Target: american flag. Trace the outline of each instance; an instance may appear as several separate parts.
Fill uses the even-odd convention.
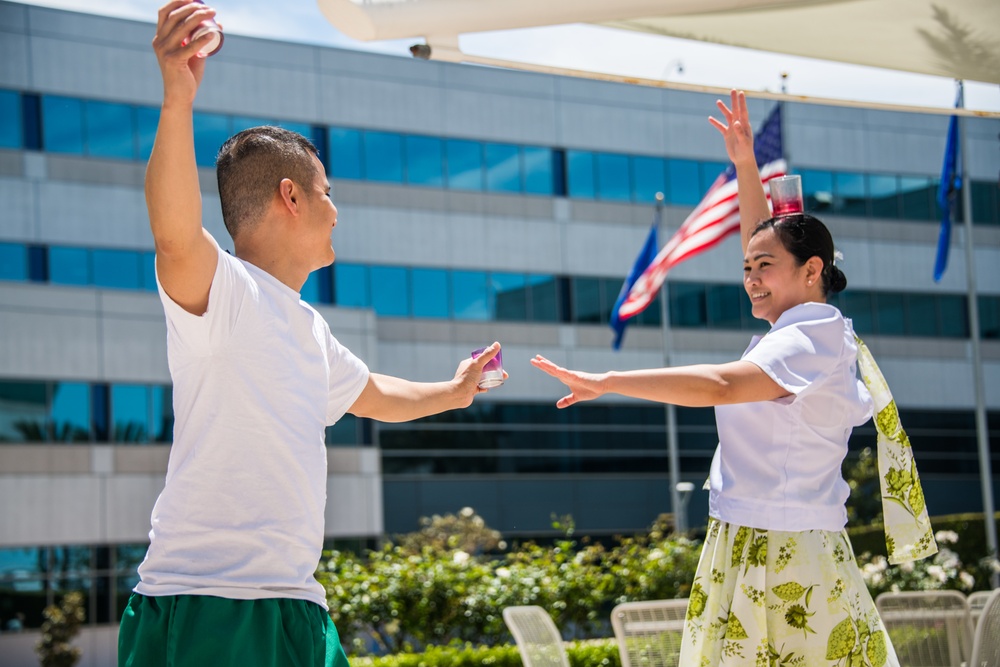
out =
[[[731,164],[716,180],[701,201],[634,284],[618,310],[617,317],[624,320],[639,314],[654,300],[668,272],[676,265],[716,245],[726,237],[740,229],[736,174],[735,167]],[[784,175],[788,165],[783,158],[781,131],[781,104],[775,107],[754,138],[755,158],[761,174],[762,183],[766,183],[772,178]]]

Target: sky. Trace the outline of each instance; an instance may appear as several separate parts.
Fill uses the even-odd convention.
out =
[[[465,35],[459,41],[464,53],[575,69],[751,91],[780,91],[782,73],[787,73],[786,90],[792,94],[883,103],[946,108],[955,104],[955,83],[952,79],[850,65],[579,24]],[[337,31],[323,16],[314,0],[216,0],[211,3],[227,33],[385,53],[410,58],[408,47],[420,39],[373,42],[358,42]],[[15,0],[31,4],[154,22],[161,0]],[[966,83],[966,107],[1000,112],[1000,86],[971,82]]]

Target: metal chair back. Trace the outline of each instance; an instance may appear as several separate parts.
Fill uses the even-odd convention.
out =
[[[537,606],[515,606],[504,608],[502,613],[504,621],[514,638],[523,662],[524,667],[569,667],[562,638],[554,622],[544,608]]]
[[[687,599],[660,600],[621,603],[612,610],[611,619],[623,667],[677,667],[688,603]]]
[[[995,589],[988,594],[977,624],[974,639],[971,658],[968,662],[968,667],[995,667],[1000,664],[1000,589]]]
[[[883,593],[876,598],[875,603],[901,664],[911,667],[961,667],[971,654],[973,627],[967,597],[956,591],[920,591],[914,592]]]

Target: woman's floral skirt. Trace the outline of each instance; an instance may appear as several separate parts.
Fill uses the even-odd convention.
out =
[[[846,531],[836,532],[817,530],[789,532],[748,528],[711,519],[691,592],[679,664],[688,667],[742,666],[765,667],[856,667],[898,667],[899,663],[856,562]]]

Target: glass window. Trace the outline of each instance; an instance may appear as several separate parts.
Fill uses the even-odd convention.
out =
[[[667,201],[673,204],[688,205],[697,205],[705,193],[700,189],[699,168],[698,163],[692,160],[670,159],[667,163],[667,174],[668,186]]]
[[[361,131],[335,127],[330,127],[328,132],[329,154],[327,161],[330,175],[337,178],[360,180],[362,177]]]
[[[569,150],[566,153],[568,196],[575,198],[595,198],[596,192],[594,154],[589,152]]]
[[[0,243],[0,280],[21,281],[27,280],[28,276],[28,272],[27,249],[25,245],[16,243]]]
[[[599,199],[615,201],[630,201],[632,188],[629,170],[629,158],[625,155],[598,153],[596,157],[597,177],[597,193]]]
[[[41,441],[46,439],[44,426],[46,418],[47,398],[47,385],[42,382],[24,382],[0,381],[0,442],[20,442]]]
[[[867,197],[866,179],[863,174],[838,172],[834,174],[834,190],[833,213],[855,216],[867,216],[867,211],[866,201]]]
[[[616,278],[603,278],[601,281],[601,307],[598,321],[604,323],[610,323],[611,313],[624,285],[624,281]],[[634,323],[638,320],[633,317],[630,321]]]
[[[313,271],[308,275],[306,280],[299,292],[301,301],[302,300],[312,304],[320,303],[320,298],[319,271]]]
[[[80,100],[70,98],[46,95],[42,97],[43,137],[44,150],[53,152],[79,154],[83,154],[84,150],[83,115],[82,104]]]
[[[734,285],[708,285],[706,291],[706,297],[708,320],[709,326],[728,329],[741,329],[741,314],[740,301],[745,298],[744,290]]]
[[[91,414],[90,387],[87,383],[64,382],[54,382],[51,387],[51,409],[49,419],[50,439],[61,442],[81,442],[90,440],[91,424]]]
[[[730,163],[726,162],[719,162],[708,161],[700,163],[701,181],[701,195],[699,201],[725,171],[730,167]]]
[[[48,247],[39,245],[29,245],[27,248],[27,277],[30,282],[48,282],[49,278],[49,271],[48,266],[49,262]]]
[[[439,187],[443,186],[444,180],[443,171],[444,167],[443,144],[440,139],[422,136],[406,136],[405,141],[406,173],[408,183],[412,184]]]
[[[131,160],[135,159],[136,143],[135,122],[132,109],[130,105],[92,101],[86,101],[84,108],[86,133],[87,153],[93,156],[116,158]]]
[[[142,280],[141,287],[145,290],[156,292],[157,290],[155,270],[155,252],[143,252],[140,259]]]
[[[868,179],[871,204],[871,215],[875,217],[894,219],[898,218],[900,211],[898,194],[899,190],[897,177],[893,175],[871,174]]]
[[[860,335],[864,335],[875,332],[873,304],[873,295],[869,292],[847,290],[835,296],[840,300],[838,306],[844,316],[852,320],[854,331]]]
[[[524,190],[529,193],[544,195],[554,195],[554,168],[555,154],[551,149],[547,148],[529,146],[523,148],[524,174]]]
[[[938,334],[938,326],[937,300],[934,295],[924,294],[908,294],[906,297],[907,335],[934,337]]]
[[[697,283],[672,282],[667,284],[670,306],[670,320],[671,326],[704,328],[707,323],[707,312],[705,288],[705,284]]]
[[[881,335],[905,335],[906,331],[905,320],[905,307],[903,295],[896,293],[884,293],[877,293],[875,300],[877,316],[877,332]]]
[[[483,174],[482,143],[465,140],[446,140],[446,153],[447,185],[451,189],[470,190],[483,190]]]
[[[554,275],[533,275],[529,274],[527,278],[530,305],[529,320],[537,322],[561,322],[560,312],[559,281]]]
[[[89,252],[83,248],[52,246],[49,250],[49,279],[53,284],[87,285],[92,283],[89,261]]]
[[[335,263],[334,268],[334,281],[335,303],[340,306],[351,307],[369,307],[371,303],[368,286],[368,267],[361,265]]]
[[[231,133],[234,134],[249,128],[263,126],[273,126],[277,124],[272,120],[252,117],[238,116],[231,117]]]
[[[172,442],[173,426],[172,385],[154,386],[150,387],[152,412],[151,416],[151,426],[150,439],[156,442]]]
[[[513,192],[521,192],[521,164],[519,148],[515,145],[505,144],[488,143],[484,145],[486,168],[486,189],[490,191]]]
[[[273,124],[277,126],[299,134],[314,143],[319,151],[323,151],[322,142],[317,143],[314,139],[314,135],[313,126],[307,123],[294,122],[290,121],[275,121]]]
[[[571,279],[572,309],[573,307],[572,320],[578,323],[598,323],[603,321],[601,307],[601,278],[592,278],[576,277]]]
[[[215,161],[219,150],[231,134],[229,117],[219,114],[214,114],[195,112],[193,115],[196,161],[199,166],[211,167],[215,165]]]
[[[660,296],[659,291],[654,298],[645,309],[638,314],[635,318],[635,322],[640,325],[647,326],[661,326],[662,322],[662,317]]]
[[[448,280],[448,271],[440,269],[414,268],[410,273],[412,295],[413,317],[448,318],[450,314]]]
[[[371,266],[370,271],[372,305],[378,315],[389,316],[405,317],[410,315],[409,301],[408,297],[409,293],[407,282],[407,270],[402,267]]]
[[[327,445],[356,445],[360,444],[358,434],[358,418],[350,414],[346,414],[334,424],[326,427],[326,432],[325,441]]]
[[[833,191],[833,177],[831,172],[816,170],[802,170],[800,174],[802,181],[804,207],[807,212],[814,213],[821,213],[830,209],[832,205],[834,196]]]
[[[102,287],[107,287],[127,289],[139,289],[142,284],[142,269],[139,252],[126,250],[95,249],[90,252],[93,264],[93,284]]]
[[[45,575],[48,571],[47,556],[44,548],[34,547],[12,547],[0,549],[0,578],[22,578]]]
[[[936,219],[936,206],[935,201],[937,188],[932,179],[925,177],[901,177],[900,182],[902,217],[906,219],[923,221]]]
[[[365,178],[374,181],[398,183],[403,183],[403,169],[402,136],[394,133],[377,132],[367,131],[364,135],[364,152]]]
[[[977,300],[980,319],[980,334],[983,339],[994,340],[1000,339],[1000,297],[992,296],[979,296]]]
[[[453,271],[452,276],[452,301],[455,319],[489,320],[487,277],[486,272],[471,271]]]
[[[635,202],[652,204],[656,203],[655,194],[666,192],[666,163],[663,158],[637,156],[632,158],[633,191],[631,196]]]
[[[138,156],[141,161],[148,161],[150,156],[158,125],[159,119],[159,108],[147,107],[138,107],[136,110],[136,120],[138,147]]]
[[[148,441],[150,429],[149,418],[149,388],[142,385],[135,385],[113,384],[111,388],[111,408],[113,429],[111,440],[117,442],[124,442],[135,443]]]
[[[0,90],[0,147],[7,148],[22,148],[21,97],[16,91]]]
[[[937,296],[938,304],[938,313],[939,335],[946,337],[968,338],[970,333],[968,322],[967,297],[955,295],[941,295]]]
[[[971,193],[973,217],[973,221],[977,223],[994,224],[1000,224],[1000,188],[996,181],[971,181]],[[956,218],[961,219],[957,211]]]
[[[528,317],[528,296],[526,288],[527,283],[524,275],[516,273],[494,273],[490,275],[491,283],[491,295],[494,306],[493,311],[493,319],[504,321],[526,321]]]

